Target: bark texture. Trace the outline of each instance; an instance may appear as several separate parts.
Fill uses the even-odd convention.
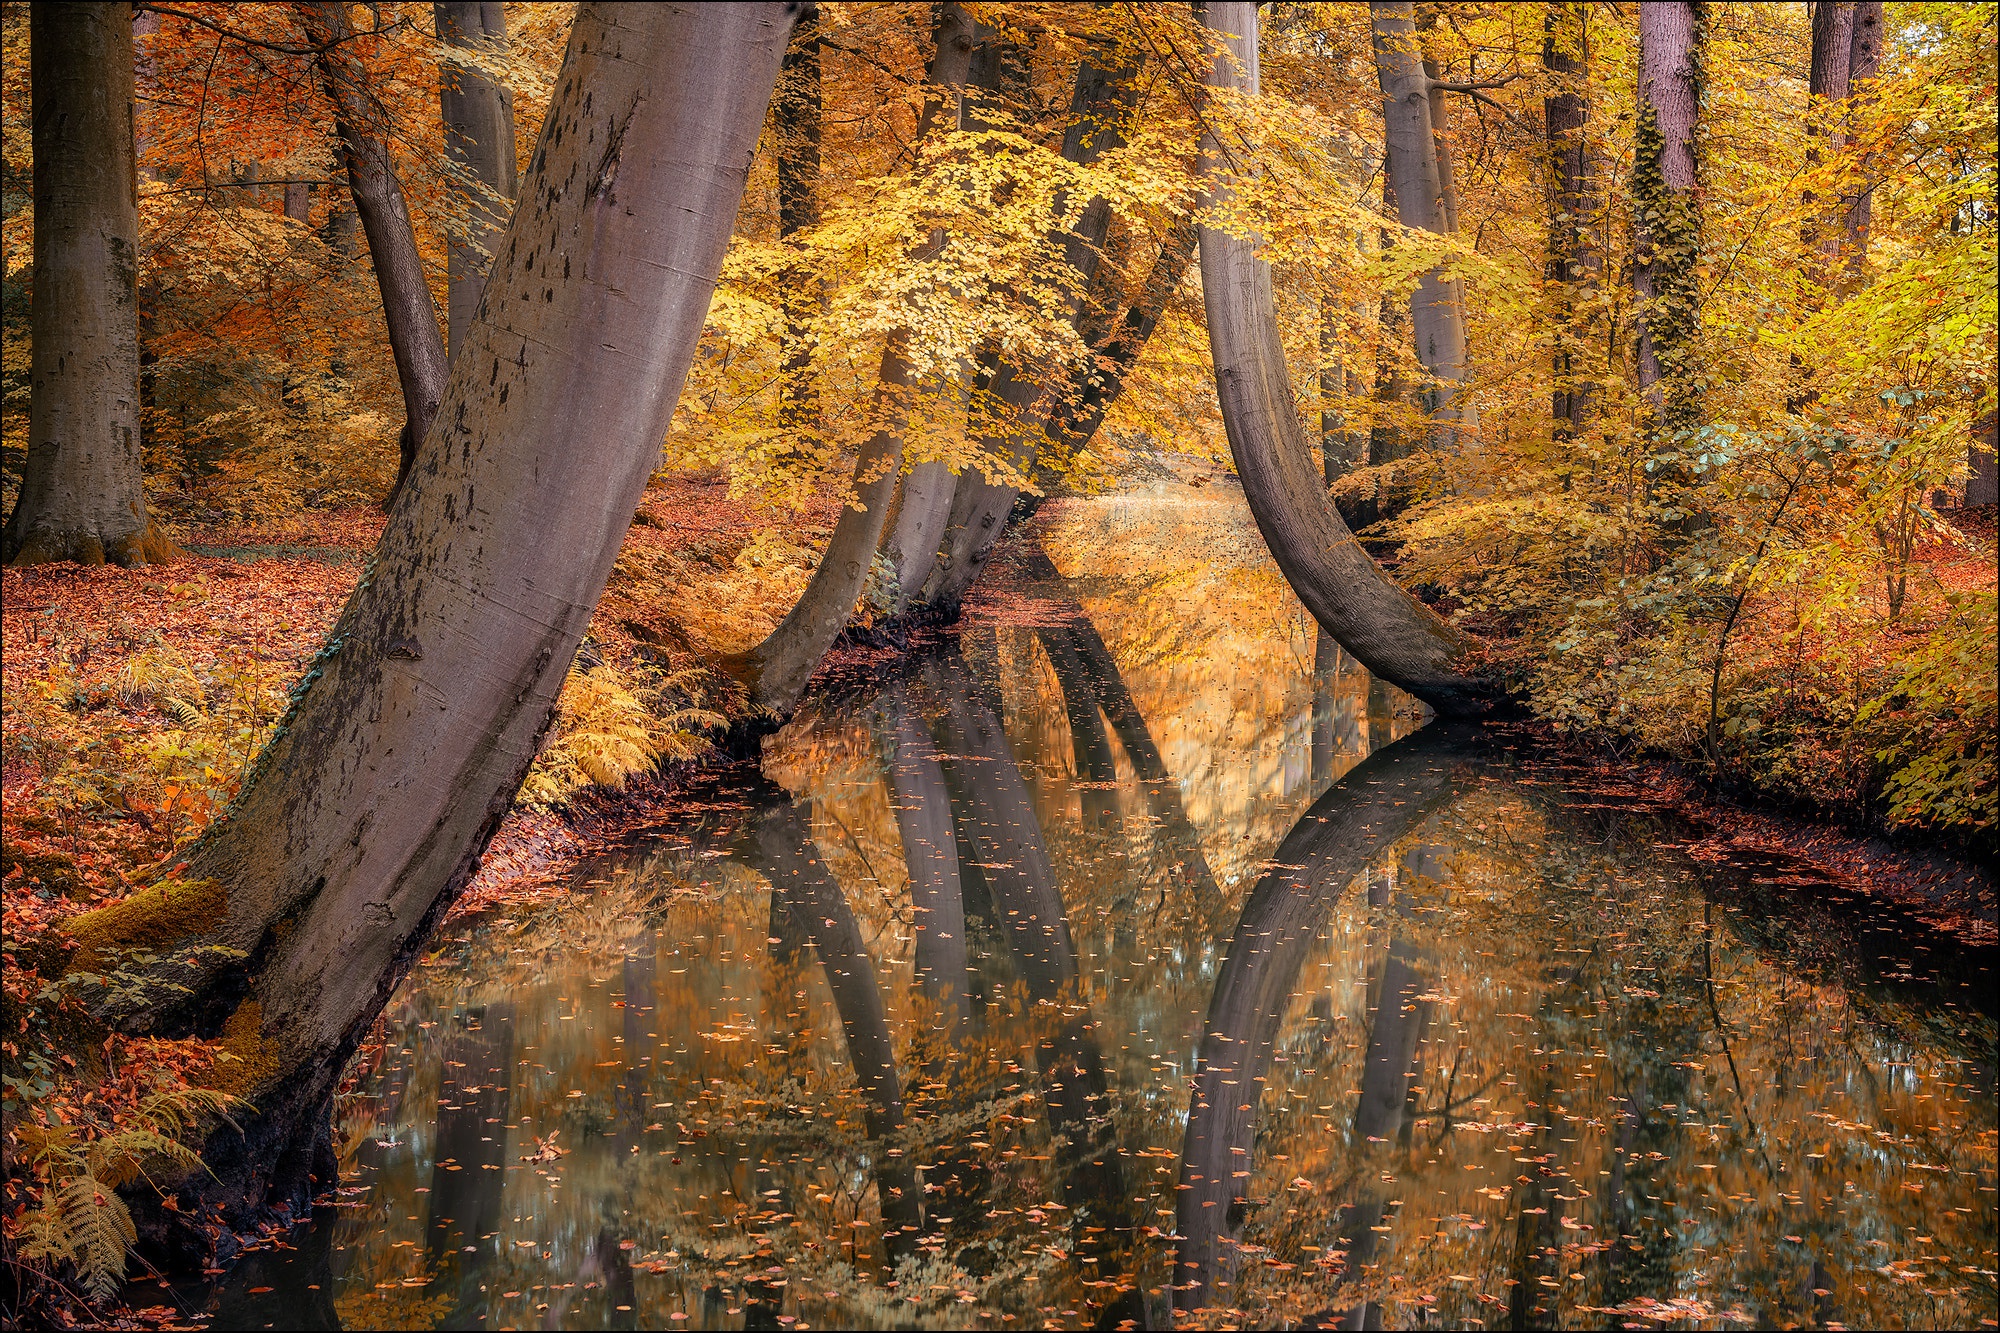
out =
[[[1397,219],[1404,227],[1446,235],[1454,230],[1455,201],[1440,153],[1440,127],[1433,118],[1443,96],[1424,66],[1413,6],[1405,0],[1370,4],[1371,31],[1384,111],[1385,178],[1393,193]],[[1430,422],[1432,447],[1456,448],[1461,430],[1477,429],[1476,413],[1457,391],[1470,374],[1463,303],[1456,285],[1433,270],[1424,274],[1410,300],[1411,327],[1417,358],[1431,382],[1418,396]]]
[[[1883,6],[1880,0],[1862,0],[1854,5],[1848,73],[1850,113],[1871,101],[1879,70],[1883,39]],[[1861,284],[1865,268],[1872,213],[1872,187],[1865,183],[1843,199],[1844,265],[1840,280],[1845,290],[1852,290]]]
[[[1249,892],[1220,969],[1202,1033],[1177,1188],[1175,1294],[1177,1310],[1233,1305],[1232,1288],[1241,1260],[1234,1237],[1243,1220],[1241,1205],[1253,1168],[1259,1081],[1270,1066],[1274,1044],[1305,958],[1334,903],[1350,882],[1426,815],[1454,796],[1461,786],[1461,761],[1471,753],[1471,733],[1436,724],[1371,757],[1327,791],[1300,819],[1271,858],[1272,867]]]
[[[470,877],[533,757],[658,451],[705,318],[791,23],[788,5],[584,4],[578,12],[524,194],[495,260],[480,319],[455,364],[439,415],[361,580],[226,819],[202,837],[176,875],[116,906],[73,919],[74,969],[93,969],[135,948],[159,953],[135,996],[103,1003],[98,1017],[132,1033],[220,1035],[237,1060],[218,1066],[223,1086],[255,1105],[209,1139],[203,1158],[213,1170],[180,1182],[180,1205],[192,1215],[215,1203],[233,1223],[254,1220],[267,1203],[303,1204],[309,1178],[332,1169],[327,1103],[342,1066],[432,928]]]
[[[29,9],[34,221],[30,431],[19,497],[0,537],[0,551],[10,565],[70,560],[85,564],[133,566],[170,560],[174,548],[148,519],[142,483],[136,174],[133,116],[135,61],[132,14],[125,6],[37,3]]]
[[[1328,498],[1297,411],[1279,331],[1269,265],[1257,256],[1253,242],[1204,227],[1199,238],[1204,297],[1221,409],[1233,456],[1253,517],[1287,580],[1321,625],[1371,672],[1420,697],[1443,714],[1467,714],[1490,707],[1495,689],[1468,669],[1473,642],[1389,579],[1350,533]],[[1257,19],[1254,4],[1232,2],[1208,5],[1206,23],[1225,34],[1234,60],[1218,59],[1212,77],[1217,85],[1257,89]]]
[[[1640,59],[1639,108],[1631,182],[1635,253],[1633,267],[1638,387],[1647,405],[1646,427],[1657,449],[1699,424],[1702,390],[1699,372],[1691,360],[1700,326],[1701,294],[1697,271],[1702,231],[1698,186],[1696,132],[1702,80],[1701,69],[1704,22],[1701,4],[1686,0],[1660,0],[1639,8]]]
[[[392,506],[405,486],[419,446],[426,437],[445,390],[449,360],[414,235],[408,207],[384,131],[387,115],[371,92],[367,72],[344,43],[351,33],[344,2],[325,0],[300,6],[307,37],[322,50],[315,61],[321,85],[335,107],[340,150],[355,211],[368,244],[405,406],[405,421],[399,436],[398,477],[384,507]]]
[[[476,314],[493,250],[504,230],[517,192],[516,128],[511,90],[469,65],[445,63],[441,67],[440,106],[447,157],[465,180],[453,184],[464,193],[469,225],[463,238],[453,237],[448,250],[448,353],[454,353],[464,344]],[[507,43],[504,5],[494,0],[454,0],[433,5],[438,40],[452,47],[505,51]]]
[[[782,622],[750,653],[727,664],[747,684],[754,705],[782,714],[795,705],[822,658],[849,621],[881,541],[902,458],[907,411],[905,397],[912,378],[907,329],[897,329],[889,334],[881,362],[874,407],[880,427],[859,451],[853,476],[854,499],[843,509],[811,581]],[[918,140],[927,137],[940,117],[957,113],[974,48],[976,24],[964,6],[950,0],[938,9],[935,51],[928,76],[934,90],[919,125]]]
[[[1545,140],[1550,172],[1545,276],[1555,309],[1552,416],[1557,441],[1571,441],[1583,432],[1590,418],[1596,385],[1587,367],[1595,338],[1603,262],[1602,205],[1587,136],[1590,111],[1588,5],[1577,3],[1550,5],[1544,16],[1543,66],[1553,90],[1544,98]]]

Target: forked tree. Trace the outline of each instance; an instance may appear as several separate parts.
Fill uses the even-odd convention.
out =
[[[579,8],[519,207],[497,248],[480,318],[455,359],[439,411],[365,573],[226,819],[204,834],[172,876],[115,906],[73,918],[71,974],[127,969],[133,983],[95,1004],[97,1018],[129,1034],[221,1036],[217,1083],[252,1106],[208,1137],[199,1171],[177,1185],[184,1214],[212,1204],[238,1224],[281,1202],[302,1208],[310,1180],[334,1169],[327,1108],[342,1067],[426,937],[476,869],[548,729],[560,688],[655,462],[709,306],[794,14],[789,4],[591,4]]]
[[[38,3],[29,8],[34,222],[30,427],[20,493],[0,540],[8,564],[60,561],[131,566],[170,559],[173,546],[149,520],[142,486],[137,287],[138,241],[133,106],[135,53],[130,9],[116,5]]]

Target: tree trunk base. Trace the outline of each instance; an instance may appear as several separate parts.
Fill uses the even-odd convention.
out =
[[[33,529],[24,534],[17,545],[10,542],[6,563],[14,567],[66,561],[88,566],[114,565],[125,568],[171,563],[180,553],[161,527],[150,522],[142,531],[109,538],[92,528],[51,529],[46,527]]]

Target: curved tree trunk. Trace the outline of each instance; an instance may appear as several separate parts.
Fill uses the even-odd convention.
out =
[[[452,239],[448,253],[448,354],[462,347],[475,317],[495,244],[503,233],[516,195],[517,153],[512,91],[471,66],[446,63],[441,66],[440,105],[447,156],[456,168],[483,189],[466,189],[462,181],[453,184],[466,195],[467,235]],[[438,40],[452,47],[506,51],[507,40],[504,5],[494,0],[453,0],[432,5]]]
[[[142,481],[137,283],[138,241],[133,107],[135,68],[132,13],[125,6],[40,3],[29,9],[34,223],[30,430],[20,492],[0,539],[0,553],[10,565],[57,561],[132,566],[169,560],[174,548],[147,516]]]
[[[1453,231],[1455,202],[1439,150],[1439,128],[1433,121],[1433,84],[1425,70],[1412,5],[1405,0],[1378,0],[1370,5],[1371,28],[1384,112],[1385,178],[1393,191],[1398,221],[1406,227],[1444,235]],[[1434,382],[1418,395],[1432,426],[1432,447],[1456,448],[1461,429],[1476,429],[1477,420],[1470,403],[1456,400],[1457,388],[1470,375],[1463,307],[1457,287],[1433,270],[1424,274],[1410,300],[1411,324],[1418,361]]]
[[[1435,725],[1365,761],[1334,786],[1303,815],[1271,858],[1271,868],[1250,891],[1220,970],[1202,1033],[1177,1190],[1176,1308],[1235,1304],[1229,1293],[1240,1261],[1233,1238],[1241,1219],[1234,1207],[1252,1168],[1259,1084],[1270,1064],[1278,1032],[1302,965],[1334,902],[1352,879],[1460,788],[1459,760],[1467,753],[1469,733]]]
[[[445,346],[413,231],[410,216],[385,135],[386,114],[372,94],[368,74],[345,43],[351,34],[344,0],[321,0],[299,6],[308,39],[322,49],[316,60],[320,83],[334,106],[343,162],[355,209],[367,241],[380,292],[387,331],[405,405],[405,421],[399,436],[399,463],[396,481],[383,505],[392,507],[406,483],[420,443],[425,439],[444,393],[448,370]]]
[[[1350,533],[1327,497],[1296,409],[1277,321],[1269,265],[1257,256],[1253,242],[1203,227],[1200,242],[1204,298],[1221,408],[1232,453],[1253,517],[1287,580],[1321,625],[1369,671],[1408,691],[1447,715],[1480,712],[1492,703],[1496,689],[1469,668],[1473,642],[1387,578]],[[1227,43],[1242,73],[1219,57],[1212,76],[1216,86],[1257,88],[1257,18],[1254,5],[1233,0],[1207,6],[1208,26],[1232,35]]]
[[[1544,98],[1545,141],[1550,171],[1545,277],[1554,305],[1553,389],[1552,414],[1557,443],[1573,441],[1585,430],[1592,411],[1596,383],[1583,364],[1596,340],[1593,334],[1603,259],[1595,169],[1588,145],[1588,6],[1577,2],[1549,6],[1544,17],[1543,66],[1556,90]]]
[[[725,664],[748,683],[752,704],[777,713],[787,712],[797,701],[823,657],[849,621],[879,547],[902,456],[907,409],[905,398],[912,374],[908,356],[908,329],[891,331],[881,361],[874,407],[881,425],[859,452],[853,477],[854,499],[843,509],[809,585],[779,625],[750,653]],[[956,0],[948,0],[937,10],[936,47],[927,78],[933,90],[918,127],[918,142],[926,138],[948,107],[957,114],[974,47],[976,25],[968,10]]]
[[[98,1016],[130,1033],[221,1035],[234,1060],[217,1066],[220,1085],[256,1107],[208,1139],[203,1172],[180,1183],[180,1205],[192,1217],[214,1203],[233,1224],[256,1218],[268,1201],[303,1205],[310,1176],[332,1170],[327,1102],[344,1063],[437,921],[470,877],[536,753],[567,671],[653,466],[705,318],[783,50],[792,10],[786,5],[585,4],[578,12],[525,194],[496,257],[480,319],[456,363],[437,420],[364,575],[226,818],[196,843],[175,878],[70,923],[79,972],[136,948],[161,955],[127,996],[105,999]]]
[[[1695,135],[1700,96],[1700,52],[1704,23],[1701,4],[1688,0],[1658,0],[1639,8],[1640,61],[1639,110],[1631,184],[1635,255],[1633,267],[1638,387],[1647,405],[1645,426],[1656,451],[1699,423],[1701,395],[1699,379],[1689,361],[1700,326],[1701,292],[1697,271],[1702,221],[1695,191],[1698,177]]]

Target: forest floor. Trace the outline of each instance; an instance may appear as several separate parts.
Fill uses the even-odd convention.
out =
[[[336,619],[381,531],[383,516],[370,508],[308,514],[282,524],[179,526],[180,560],[138,571],[55,566],[0,571],[5,677],[0,730],[0,902],[5,914],[4,986],[8,1064],[46,1082],[33,1096],[35,1116],[105,1130],[138,1103],[142,1080],[200,1076],[198,1043],[132,1043],[111,1061],[128,1088],[93,1084],[49,1063],[76,1064],[31,1033],[27,1015],[46,1001],[45,981],[28,966],[37,937],[74,913],[119,900],[165,868],[224,809],[283,709],[287,692]],[[810,545],[831,529],[836,501],[797,513],[732,498],[719,477],[689,475],[651,489],[628,538],[579,659],[596,679],[612,682],[613,724],[566,695],[551,749],[569,765],[538,764],[540,799],[525,799],[503,824],[456,913],[563,890],[583,858],[675,814],[688,771],[716,753],[715,736],[746,718],[741,689],[715,668],[719,656],[752,646],[782,615],[809,577]],[[1720,801],[1666,765],[1633,778],[1689,818],[1712,855],[1781,854],[1834,882],[1891,896],[1968,941],[1990,944],[1996,936],[1991,881],[1956,862],[1861,834]],[[593,761],[589,746],[638,705],[655,714],[638,729],[647,763]],[[13,1166],[0,1212],[16,1218],[34,1189]],[[1952,581],[1991,581],[1990,563],[1943,570]],[[850,674],[875,654],[855,648]]]

